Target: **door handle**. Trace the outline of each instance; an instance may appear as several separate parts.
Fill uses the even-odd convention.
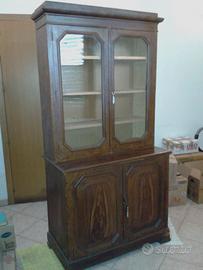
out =
[[[112,104],[115,104],[115,91],[113,91],[112,94]]]
[[[127,205],[126,210],[126,217],[128,220],[129,216],[129,207]]]
[[[123,204],[126,218],[128,219],[129,217],[129,209],[128,204],[126,198],[123,197]]]

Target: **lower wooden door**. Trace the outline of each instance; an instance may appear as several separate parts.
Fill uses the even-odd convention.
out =
[[[167,158],[165,159],[164,157],[160,158],[153,157],[153,159],[149,160],[144,160],[135,162],[130,164],[125,167],[124,172],[124,194],[126,209],[125,213],[124,232],[124,237],[129,240],[133,240],[157,230],[164,224],[167,224],[167,197],[168,181]]]
[[[121,241],[123,231],[122,224],[122,172],[120,167],[114,166],[109,166],[107,167],[93,168],[88,170],[84,170],[71,174],[67,174],[67,194],[68,220],[69,224],[68,228],[70,257],[73,259],[94,254],[100,252],[117,245]]]

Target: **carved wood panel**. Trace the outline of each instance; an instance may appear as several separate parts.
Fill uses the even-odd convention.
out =
[[[161,170],[159,164],[155,161],[156,162],[140,163],[135,163],[129,166],[125,174],[126,179],[125,186],[126,206],[127,204],[126,214],[126,218],[125,235],[128,237],[133,238],[137,235],[142,234],[144,231],[153,230],[160,225],[161,203],[161,193],[162,189],[161,178]]]
[[[107,170],[102,171],[102,170],[97,171],[91,170],[79,173],[74,178],[72,186],[72,193],[73,205],[75,212],[73,223],[70,225],[74,227],[74,235],[73,244],[75,247],[73,257],[84,254],[91,254],[105,249],[119,242],[121,235],[121,222],[122,202],[120,188],[121,190],[121,171],[119,168],[111,167]]]

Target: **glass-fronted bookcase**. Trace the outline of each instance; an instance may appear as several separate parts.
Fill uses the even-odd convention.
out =
[[[49,107],[51,114],[50,124],[51,146],[47,147],[47,152],[51,159],[61,162],[68,160],[76,160],[82,158],[92,158],[110,154],[114,155],[147,151],[151,153],[154,149],[154,119],[156,60],[156,33],[146,31],[139,31],[130,27],[123,29],[101,27],[66,25],[48,25],[47,30],[48,38],[52,38],[52,43],[48,49],[49,57],[48,61],[50,81],[51,103]]]
[[[66,269],[84,269],[91,265],[121,254],[147,242],[159,241],[164,242],[170,239],[168,224],[168,152],[154,147],[154,127],[157,24],[163,20],[153,13],[85,6],[63,3],[45,2],[33,14],[36,26],[43,127],[47,185],[48,216],[49,222],[48,242]]]

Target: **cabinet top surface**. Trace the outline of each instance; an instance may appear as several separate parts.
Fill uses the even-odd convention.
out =
[[[133,20],[146,21],[159,23],[159,22],[163,21],[163,18],[158,17],[158,13],[145,12],[126,10],[123,9],[107,8],[95,6],[82,5],[57,2],[46,1],[36,9],[32,15],[32,19],[34,20],[38,20],[42,15],[47,13],[54,14],[68,15],[89,16],[98,17],[109,18],[128,19]]]
[[[108,165],[119,164],[132,161],[141,160],[152,157],[152,156],[161,155],[169,155],[170,151],[162,149],[162,148],[155,147],[154,151],[150,153],[146,152],[141,155],[130,154],[132,155],[126,154],[118,156],[108,156],[104,157],[104,156],[97,159],[91,160],[69,161],[71,162],[58,163],[58,164],[46,158],[45,159],[46,161],[51,163],[55,166],[60,170],[64,171],[72,171],[91,168],[94,167],[98,167]]]

